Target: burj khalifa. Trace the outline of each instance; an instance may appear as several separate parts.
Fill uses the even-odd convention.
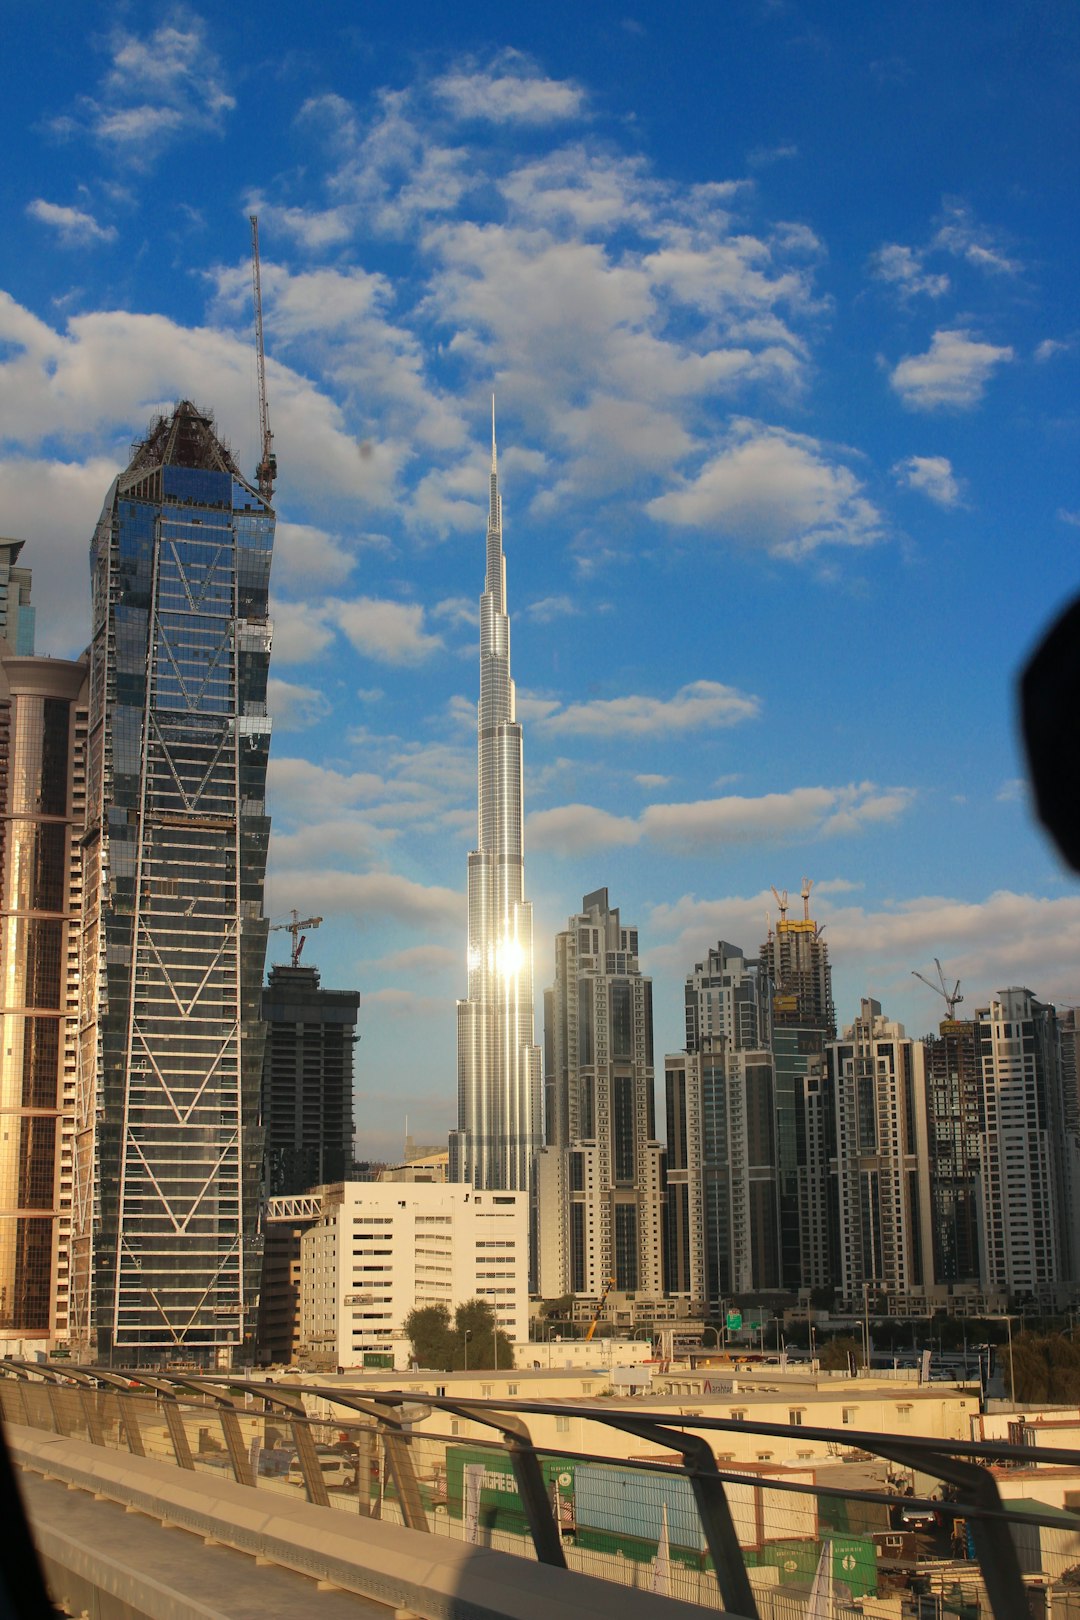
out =
[[[468,854],[467,881],[468,992],[457,1004],[458,1128],[450,1137],[450,1179],[483,1188],[529,1191],[541,1133],[541,1069],[539,1048],[534,1044],[533,927],[531,903],[524,898],[522,729],[515,717],[515,690],[510,671],[510,640],[493,406],[489,517],[487,526],[485,587],[480,600],[480,695],[478,707],[478,847]]]

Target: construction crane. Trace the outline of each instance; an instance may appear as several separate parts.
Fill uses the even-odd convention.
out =
[[[803,901],[804,913],[804,921],[810,921],[809,908],[810,893],[814,885],[814,880],[804,877],[803,876],[800,894]]]
[[[288,931],[292,938],[291,960],[290,966],[295,969],[299,963],[306,937],[305,930],[313,930],[321,925],[323,919],[320,915],[300,920],[296,908],[291,911],[292,922],[272,925],[269,931]]]
[[[615,1287],[616,1281],[615,1276],[610,1276],[607,1281],[599,1300],[594,1314],[584,1338],[584,1342],[589,1343],[595,1334],[606,1301],[611,1291]]]
[[[934,961],[938,972],[939,984],[935,985],[927,978],[916,970],[912,970],[913,975],[935,992],[943,997],[946,1004],[949,1022],[955,1020],[955,1008],[964,999],[959,990],[960,980],[956,980],[952,993],[947,989],[946,982],[940,960],[935,957]]]
[[[277,463],[273,448],[273,436],[270,428],[266,388],[265,359],[261,289],[261,273],[257,214],[250,217],[252,244],[252,279],[255,320],[261,447],[261,459],[256,470],[257,485],[260,494],[267,503],[271,503],[277,472]]]
[[[777,890],[775,886],[772,886],[772,892],[776,900],[780,913],[780,921],[782,927],[786,922],[786,917],[789,903],[787,889],[781,892]]]

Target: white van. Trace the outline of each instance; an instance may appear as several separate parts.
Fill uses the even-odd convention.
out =
[[[324,1481],[328,1488],[352,1486],[355,1481],[355,1467],[351,1458],[334,1451],[325,1451],[318,1449],[317,1459]],[[304,1487],[304,1476],[298,1456],[294,1455],[289,1467],[287,1478],[288,1483]]]

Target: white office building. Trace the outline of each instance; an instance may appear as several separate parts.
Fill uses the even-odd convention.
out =
[[[347,1182],[324,1190],[321,1217],[301,1238],[301,1343],[312,1354],[345,1368],[361,1363],[364,1351],[389,1350],[402,1337],[405,1320],[412,1308],[443,1304],[450,1312],[475,1297],[490,1303],[500,1330],[516,1341],[528,1336],[528,1195],[523,1192],[477,1191],[464,1184]]]

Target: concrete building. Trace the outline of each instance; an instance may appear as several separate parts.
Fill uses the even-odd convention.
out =
[[[769,986],[756,961],[747,961],[740,948],[721,940],[687,978],[685,988],[687,1052],[665,1058],[669,1140],[676,1143],[669,1170],[668,1252],[674,1291],[706,1300],[714,1312],[731,1295],[779,1287],[781,1243],[778,1192],[774,1069],[770,1045]]]
[[[405,1319],[414,1307],[443,1304],[450,1310],[477,1297],[493,1308],[499,1329],[516,1339],[527,1337],[529,1200],[525,1192],[480,1191],[458,1184],[348,1183],[326,1191],[318,1221],[301,1235],[301,1350],[334,1366],[360,1365],[365,1352],[389,1351],[402,1336]]]
[[[548,1299],[570,1293],[598,1300],[605,1292],[656,1299],[663,1294],[664,1149],[656,1139],[652,1034],[652,983],[639,969],[637,929],[623,927],[618,909],[610,907],[606,888],[584,896],[581,911],[556,938],[556,982],[545,994],[545,1088],[547,1144],[539,1158],[537,1176],[539,1293]]]
[[[535,1046],[532,907],[524,892],[522,729],[516,719],[515,688],[510,671],[510,633],[493,415],[485,585],[480,601],[480,694],[478,708],[478,840],[467,865],[467,997],[457,1003],[458,1126],[450,1141],[450,1179],[484,1189],[528,1190],[541,1137],[541,1078],[539,1049]]]
[[[258,1116],[263,1047],[260,1001],[267,928],[262,908],[268,834],[265,785],[270,728],[265,697],[271,637],[266,601],[275,513],[240,472],[207,415],[186,401],[153,425],[107,496],[91,549],[93,608],[81,974],[80,1049],[72,1294],[73,1336],[100,1356],[225,1360],[253,1330],[258,1281],[254,1243],[260,1163]]]
[[[350,1172],[353,1156],[353,1077],[359,992],[323,989],[316,966],[272,966],[262,997],[262,1015],[267,1028],[262,1080],[262,1124],[264,1135],[264,1195],[297,1194],[332,1181],[344,1180]]]
[[[1077,1136],[1067,1123],[1070,1112],[1063,1082],[1060,1042],[1055,1009],[1038,1001],[1029,989],[1014,987],[1003,991],[975,1016],[975,1035],[981,1099],[980,1179],[979,1186],[984,1288],[1014,1295],[1032,1294],[1045,1303],[1053,1302],[1060,1286],[1075,1279],[1076,1235],[1070,1186],[1074,1184]]]
[[[924,1040],[934,1281],[945,1287],[978,1285],[982,1272],[979,1232],[981,1090],[974,1021],[950,1018],[941,1021],[938,1035]]]
[[[813,882],[805,878],[802,885],[803,917],[788,917],[787,894],[782,894],[781,915],[760,949],[762,969],[770,982],[776,1114],[778,1190],[781,1228],[781,1280],[785,1289],[824,1287],[835,1281],[836,1229],[835,1186],[826,1169],[834,1150],[832,1098],[828,1091],[824,1055],[825,1042],[836,1038],[835,1014],[828,946],[808,907]]]
[[[933,1280],[923,1044],[907,1037],[902,1026],[883,1017],[879,1002],[863,998],[858,1019],[825,1049],[835,1104],[841,1302],[857,1310],[868,1300],[882,1300],[890,1314],[906,1314],[911,1296],[924,1293]]]
[[[23,542],[0,540],[0,625],[14,637],[14,644],[0,633],[0,1144],[0,1339],[55,1343],[68,1338],[70,1247],[73,1188],[72,1148],[76,1098],[79,915],[81,903],[81,835],[84,816],[88,663],[33,656],[33,611],[29,605],[30,570],[13,566]]]

